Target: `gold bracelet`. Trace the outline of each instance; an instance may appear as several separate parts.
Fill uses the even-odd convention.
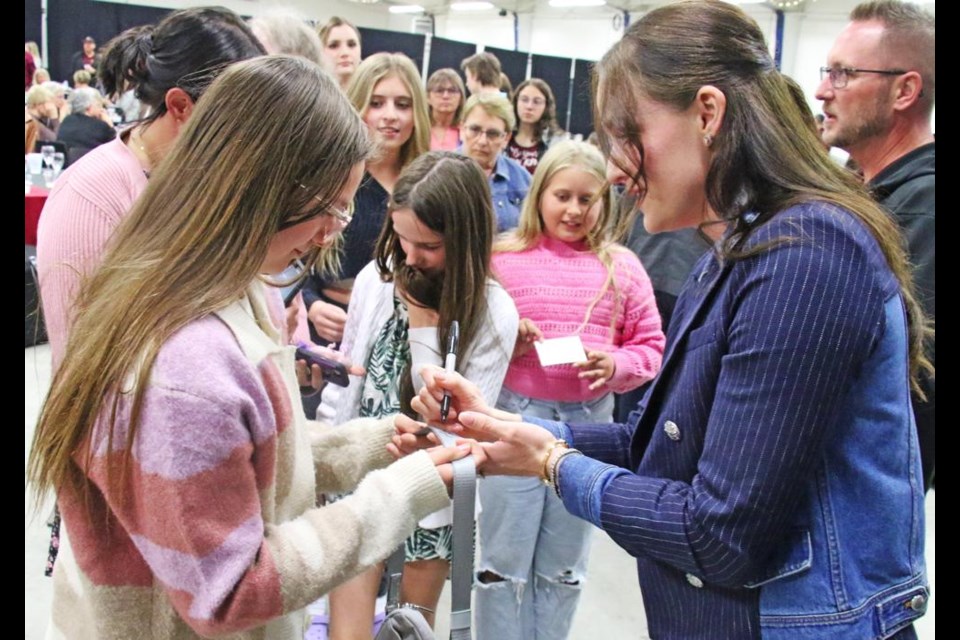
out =
[[[566,441],[562,439],[557,439],[552,443],[550,444],[542,461],[541,468],[542,468],[541,479],[544,483],[549,485],[549,473],[548,464],[553,451],[558,447],[568,448]]]

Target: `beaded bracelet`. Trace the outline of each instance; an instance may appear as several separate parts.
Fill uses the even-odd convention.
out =
[[[557,447],[568,448],[568,445],[564,439],[557,439],[552,443],[550,444],[543,458],[541,466],[541,479],[545,484],[549,485],[549,474],[548,463],[553,452]]]
[[[582,455],[582,452],[573,448],[568,448],[556,457],[550,470],[549,481],[546,483],[553,488],[558,498],[562,498],[560,491],[560,486],[558,480],[559,465],[564,458],[570,455]]]

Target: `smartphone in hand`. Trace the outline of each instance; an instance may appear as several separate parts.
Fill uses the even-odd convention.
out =
[[[296,350],[296,359],[306,361],[308,367],[315,364],[319,367],[323,375],[325,381],[334,384],[338,386],[345,387],[349,385],[349,380],[347,370],[344,364],[335,360],[320,355],[312,351],[305,345],[301,344]]]

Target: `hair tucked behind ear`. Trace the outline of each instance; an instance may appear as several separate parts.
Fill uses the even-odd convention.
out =
[[[129,29],[114,38],[106,45],[98,74],[106,96],[116,97],[133,88],[136,96],[149,109],[148,122],[166,114],[165,97],[170,88],[180,87],[194,100],[198,100],[215,77],[230,63],[265,54],[265,50],[249,28],[238,15],[224,8],[204,7],[173,12],[154,26],[145,26]]]
[[[722,259],[736,259],[767,248],[743,249],[754,230],[782,210],[801,202],[820,201],[835,203],[850,211],[874,235],[900,285],[907,308],[911,335],[911,370],[915,384],[919,368],[932,369],[923,352],[923,338],[930,330],[915,297],[899,230],[892,218],[873,201],[856,178],[830,159],[800,109],[783,76],[776,69],[758,25],[738,7],[719,0],[691,0],[656,8],[634,24],[597,65],[594,74],[595,116],[602,148],[614,162],[623,163],[613,148],[626,144],[643,158],[643,138],[635,111],[636,97],[643,96],[681,112],[689,107],[702,86],[712,86],[722,91],[726,99],[725,115],[713,143],[714,156],[706,178],[706,196],[712,210],[732,228],[720,249]],[[642,165],[634,179],[643,191],[645,185]]]

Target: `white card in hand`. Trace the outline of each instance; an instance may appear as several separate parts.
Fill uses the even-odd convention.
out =
[[[579,335],[548,339],[534,343],[541,365],[545,367],[548,366],[586,361],[587,359],[581,339]]]

